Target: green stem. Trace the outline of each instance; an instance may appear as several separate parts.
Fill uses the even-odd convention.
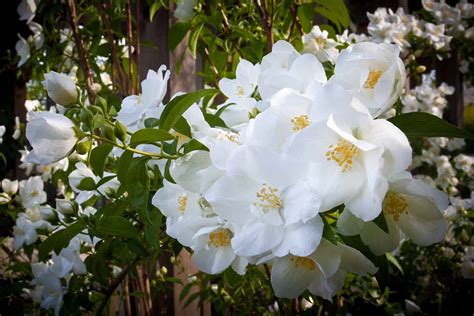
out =
[[[92,138],[98,140],[114,145],[114,146],[127,151],[154,158],[163,159],[176,159],[179,157],[165,154],[166,153],[153,153],[139,150],[129,147],[128,146],[119,144],[115,142],[99,136],[91,134],[86,135]]]

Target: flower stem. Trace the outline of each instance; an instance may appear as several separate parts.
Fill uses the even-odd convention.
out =
[[[153,153],[144,151],[129,147],[125,145],[122,145],[110,140],[96,135],[90,134],[86,135],[92,138],[98,140],[109,143],[116,147],[127,151],[154,158],[163,159],[176,159],[179,157],[175,156],[169,155],[162,152],[160,153]]]

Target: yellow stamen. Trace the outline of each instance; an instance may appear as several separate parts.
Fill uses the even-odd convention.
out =
[[[307,115],[302,115],[294,117],[291,120],[292,125],[293,123],[293,132],[297,132],[303,129],[309,125],[310,123],[309,119]]]
[[[227,229],[219,229],[210,233],[209,238],[209,243],[216,247],[222,247],[229,246],[231,241],[231,235],[229,230]]]
[[[245,92],[242,86],[237,86],[236,89],[236,95],[241,96],[239,97],[243,97],[245,94]]]
[[[383,72],[379,70],[370,70],[369,73],[368,77],[363,86],[364,88],[369,89],[374,89],[374,88],[377,83]]]
[[[326,39],[323,37],[315,37],[317,38],[313,38],[313,40],[318,48],[324,48],[326,44]]]
[[[186,209],[187,203],[187,196],[182,196],[177,199],[179,208],[177,209],[182,213],[184,213]]]
[[[329,150],[326,153],[326,158],[328,161],[333,160],[341,167],[343,172],[349,170],[352,166],[354,158],[358,155],[359,149],[354,145],[344,139],[340,139],[335,147],[333,144],[329,146]]]
[[[278,192],[278,188],[272,187],[264,183],[260,190],[256,194],[256,195],[260,202],[255,202],[254,205],[257,206],[261,207],[262,209],[265,213],[271,210],[272,209],[278,209],[282,207],[283,207],[283,203],[279,197],[275,194]]]
[[[383,202],[383,211],[387,214],[392,215],[395,220],[398,221],[401,214],[406,213],[406,210],[408,206],[408,204],[401,194],[399,194],[389,191],[385,197],[384,201]]]
[[[290,259],[293,263],[296,268],[302,267],[310,271],[312,271],[316,269],[316,263],[311,259],[304,257],[297,257],[295,256]]]

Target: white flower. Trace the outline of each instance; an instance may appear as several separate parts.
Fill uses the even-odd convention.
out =
[[[6,129],[6,127],[2,125],[0,125],[0,144],[2,144],[3,140],[3,138],[2,138],[5,133]]]
[[[226,175],[218,180],[213,185],[204,195],[215,211],[222,218],[243,227],[236,231],[232,240],[232,247],[237,255],[250,256],[262,255],[268,251],[272,251],[275,256],[283,256],[289,253],[302,256],[310,254],[318,245],[322,235],[323,223],[318,214],[319,208],[319,197],[302,179],[305,169],[299,162],[288,156],[283,156],[266,151],[261,148],[244,146],[236,151],[231,158],[233,161],[228,164],[233,167],[228,170]]]
[[[328,33],[326,30],[322,31],[321,30],[318,25],[314,25],[310,33],[303,35],[302,39],[304,46],[304,52],[313,54],[322,62],[331,61],[329,62],[334,63],[339,53],[340,52],[336,49],[337,43],[336,41],[328,37]]]
[[[74,213],[75,209],[75,208],[74,204],[70,201],[66,199],[56,199],[56,210],[62,214],[65,215],[70,215]]]
[[[187,22],[191,20],[194,16],[195,15],[194,10],[197,4],[197,0],[178,0],[177,2],[177,6],[174,12],[174,16],[180,21],[183,22]]]
[[[15,119],[15,127],[14,132],[12,136],[13,139],[18,140],[20,138],[21,134],[20,121],[18,116],[16,116]]]
[[[17,66],[20,67],[30,58],[30,48],[28,43],[19,33],[18,35],[19,39],[16,44],[15,47],[17,54],[20,58],[18,62]]]
[[[148,71],[146,79],[142,81],[141,85],[142,89],[142,94],[138,96],[134,95],[126,97],[122,102],[122,105],[116,119],[125,125],[132,132],[144,127],[144,120],[148,117],[154,117],[159,118],[163,109],[160,105],[167,91],[167,85],[170,75],[170,71],[166,70],[166,66],[162,65],[156,72],[152,70]]]
[[[260,65],[254,65],[245,59],[241,59],[236,70],[236,78],[232,79],[224,78],[219,81],[219,87],[223,94],[229,98],[224,106],[228,106],[222,113],[222,118],[227,122],[225,119],[227,114],[232,110],[241,112],[245,119],[242,121],[244,122],[248,121],[248,116],[254,109],[257,101],[252,96],[256,87],[260,72]],[[228,124],[230,127],[237,124]]]
[[[271,282],[277,296],[285,298],[295,298],[301,294],[305,289],[309,289],[310,292],[329,300],[343,287],[347,273],[350,272],[360,275],[374,274],[378,269],[361,253],[355,249],[342,244],[335,245],[323,239],[316,251],[308,256],[301,257],[292,255],[281,258],[276,258],[272,267]]]
[[[13,228],[13,234],[14,238],[13,245],[14,249],[20,249],[24,244],[29,245],[33,243],[37,240],[38,236],[35,228],[33,224],[30,220],[25,217],[21,216],[16,219],[16,224]]]
[[[371,220],[377,217],[382,208],[382,201],[388,188],[387,178],[390,174],[405,170],[411,163],[412,150],[406,137],[398,128],[386,120],[380,119],[373,120],[368,113],[363,113],[364,109],[354,98],[351,104],[343,104],[347,100],[340,91],[339,106],[336,102],[333,106],[340,109],[328,119],[311,124],[296,135],[289,147],[288,153],[293,155],[299,159],[308,161],[310,165],[308,172],[309,183],[321,198],[321,211],[325,211],[344,203],[353,214],[365,221]],[[350,106],[356,106],[361,112]],[[316,116],[319,111],[314,111]]]
[[[54,309],[55,315],[59,315],[63,300],[63,296],[66,291],[63,287],[61,281],[53,271],[47,271],[42,273],[40,277],[36,279],[36,282],[42,286],[41,298],[42,300],[41,307],[45,309]]]
[[[85,274],[87,271],[86,267],[80,256],[80,242],[78,238],[73,238],[67,247],[62,249],[58,256],[54,252],[52,256],[53,264],[51,271],[55,273],[58,277],[62,278],[67,276],[71,271],[75,274]]]
[[[261,97],[268,100],[279,91],[284,88],[291,88],[308,97],[311,99],[319,87],[327,81],[326,75],[323,67],[321,63],[314,55],[308,54],[301,55],[296,51],[292,45],[284,41],[279,41],[273,45],[271,53],[263,57],[261,65],[261,74],[258,81],[258,91]]]
[[[56,103],[65,106],[71,105],[77,101],[78,94],[74,80],[65,74],[52,71],[45,74],[44,77],[45,79],[42,83],[47,91],[49,97]]]
[[[41,102],[38,100],[25,100],[25,104],[24,105],[27,112],[35,111],[41,108]]]
[[[63,115],[50,112],[31,112],[29,121],[26,127],[26,136],[33,149],[27,156],[27,161],[43,165],[49,164],[60,160],[68,155],[71,151],[76,143],[76,139],[72,121]]]
[[[44,40],[43,29],[41,25],[35,22],[30,22],[28,25],[32,33],[33,33],[32,38],[36,49],[40,49],[42,46],[44,42]]]
[[[23,213],[23,212],[18,214],[19,217],[23,217],[27,219],[31,222],[33,226],[36,230],[41,229],[48,229],[48,230],[52,228],[52,226],[48,221],[44,219],[44,215],[40,212],[40,207],[36,206],[35,207],[29,208]]]
[[[472,246],[467,246],[465,250],[464,259],[462,265],[461,272],[463,277],[467,279],[474,279],[474,247]]]
[[[368,109],[374,117],[376,117],[388,110],[395,102],[399,96],[405,84],[406,74],[405,68],[402,61],[399,57],[399,51],[396,46],[388,44],[378,44],[365,42],[353,45],[342,51],[337,59],[335,69],[335,75],[330,79],[336,81],[357,96]]]
[[[448,199],[446,194],[433,188],[426,184],[418,180],[412,179],[408,173],[402,173],[390,183],[390,187],[384,199],[383,206],[383,212],[388,228],[388,233],[385,232],[373,222],[365,223],[357,219],[345,210],[341,215],[337,223],[339,231],[345,235],[349,235],[360,234],[362,241],[367,244],[373,253],[377,255],[381,255],[387,252],[392,251],[398,246],[399,240],[399,229],[415,243],[422,246],[427,246],[439,242],[444,239],[446,233],[447,225],[443,217],[443,212],[448,206]]]
[[[30,23],[33,19],[34,18],[37,7],[35,0],[22,0],[18,6],[17,8],[17,12],[20,16],[19,20],[26,20],[26,23]]]
[[[3,179],[1,183],[3,191],[8,194],[11,195],[12,195],[16,194],[18,190],[19,184],[18,180],[12,180],[14,181],[7,179]]]
[[[28,179],[29,180],[24,180],[20,181],[19,186],[19,192],[21,200],[23,207],[28,208],[37,206],[46,202],[47,198],[46,192],[43,192],[44,184],[40,176],[35,176]]]

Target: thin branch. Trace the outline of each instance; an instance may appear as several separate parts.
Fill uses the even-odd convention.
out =
[[[115,291],[116,289],[123,281],[128,274],[132,267],[138,262],[139,258],[138,255],[132,262],[132,263],[123,269],[114,281],[110,284],[105,293],[105,297],[104,298],[100,304],[96,312],[96,316],[101,316],[105,307],[106,307],[107,303],[112,295]]]
[[[207,47],[204,48],[205,55],[208,60],[210,65],[211,71],[213,71],[213,72],[217,78],[217,79],[215,78],[214,82],[217,88],[218,86],[218,79],[220,78],[219,73],[216,66],[215,65],[212,61],[210,57],[209,51]]]
[[[133,76],[133,69],[132,48],[133,41],[132,26],[132,20],[131,5],[131,1],[127,0],[127,34],[129,65],[129,70],[130,90],[130,94],[134,94],[135,92]]]
[[[83,43],[79,35],[78,20],[77,12],[76,7],[75,0],[67,0],[67,5],[69,13],[69,20],[78,52],[81,67],[85,75],[86,79],[86,88],[89,99],[92,104],[95,98],[95,94],[92,88],[93,82],[93,77],[86,55]]]
[[[304,32],[298,16],[297,13],[297,6],[298,6],[295,2],[295,7],[291,6],[290,7],[290,11],[293,17],[293,22],[297,27],[298,30],[301,35],[304,35]]]
[[[121,95],[124,96],[127,94],[127,87],[125,86],[126,82],[126,76],[124,72],[121,64],[117,54],[116,46],[113,34],[113,30],[111,21],[107,11],[112,10],[108,5],[106,1],[102,2],[102,6],[103,10],[101,10],[101,17],[105,25],[107,35],[109,43],[111,47],[111,56],[112,58],[111,63],[112,69],[111,73],[112,77],[112,83],[117,85]],[[115,68],[118,79],[114,75],[114,68]],[[115,79],[117,79],[117,83]]]
[[[141,87],[140,85],[141,79],[140,75],[141,75],[140,51],[140,25],[142,17],[141,14],[141,2],[142,1],[138,0],[136,2],[136,54],[137,76],[136,74],[137,80],[136,79],[137,85],[136,87],[138,95],[141,91]]]
[[[260,0],[254,0],[255,6],[256,6],[261,18],[265,31],[267,39],[267,51],[271,51],[272,45],[273,47],[273,42],[274,42],[272,29],[271,22],[266,9],[262,4]]]

